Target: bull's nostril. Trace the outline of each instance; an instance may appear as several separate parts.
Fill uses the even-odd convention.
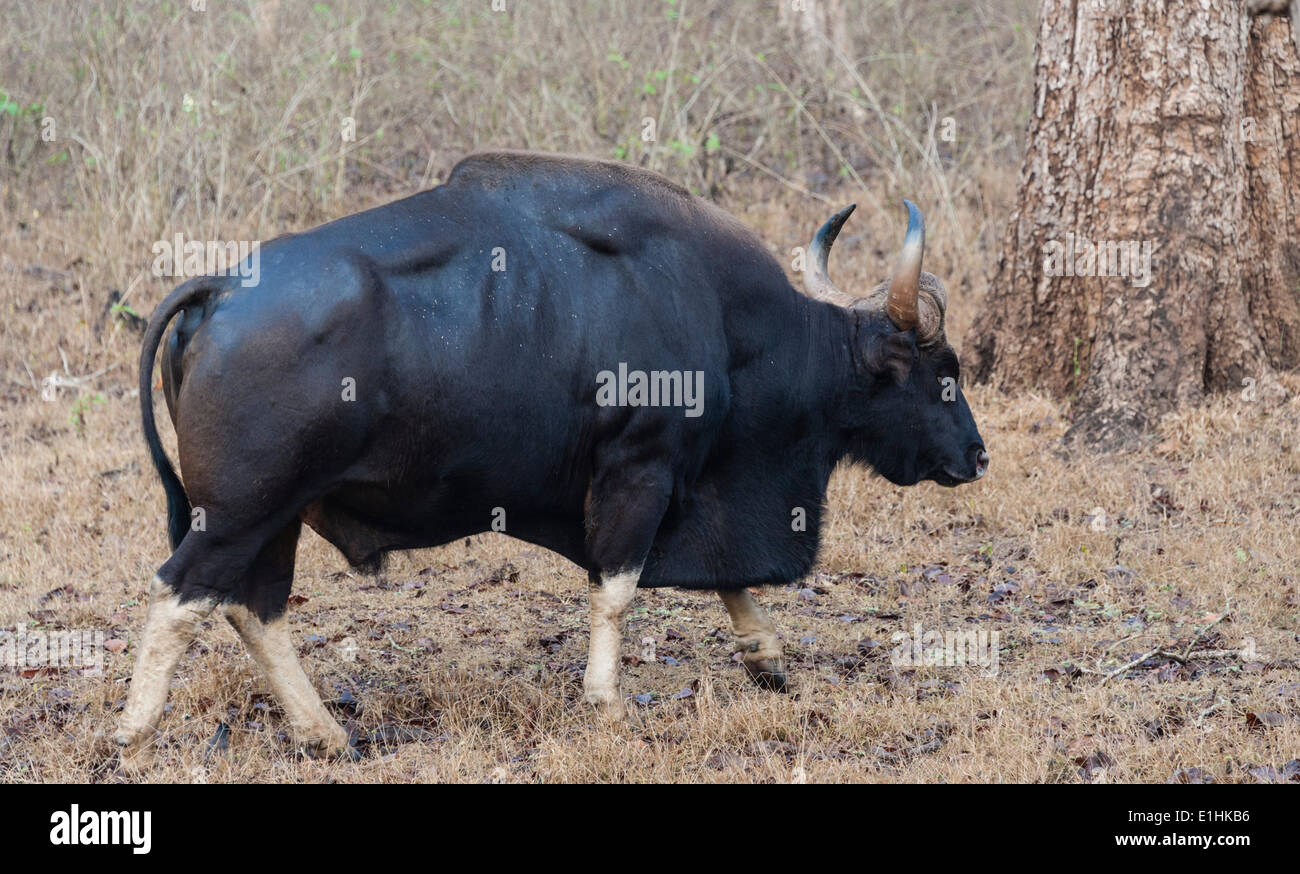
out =
[[[981,478],[987,471],[990,459],[990,457],[986,450],[980,449],[976,457],[976,478]]]

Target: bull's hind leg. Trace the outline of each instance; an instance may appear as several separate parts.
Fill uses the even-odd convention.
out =
[[[113,739],[122,749],[123,762],[130,765],[142,765],[146,763],[152,747],[153,736],[163,712],[171,680],[181,657],[195,636],[198,624],[211,613],[215,603],[210,597],[182,601],[177,591],[155,576],[150,588],[150,603],[142,644],[138,653],[126,705]]]
[[[785,691],[787,684],[783,649],[774,624],[765,612],[746,589],[732,590],[717,590],[731,618],[733,633],[742,654],[742,663],[751,679],[760,686],[778,691]]]
[[[285,613],[293,576],[295,551],[301,523],[296,520],[264,548],[251,568],[237,599],[222,605],[222,611],[266,676],[275,697],[288,716],[296,742],[311,755],[353,755],[348,733],[327,710],[299,662]]]
[[[245,646],[266,675],[274,695],[289,718],[297,743],[311,755],[352,755],[348,733],[326,709],[319,695],[301,666],[284,615],[265,623],[254,613],[242,605],[224,605],[223,611],[244,642]]]

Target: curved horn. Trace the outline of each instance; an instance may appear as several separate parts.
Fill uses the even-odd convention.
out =
[[[830,281],[827,271],[827,262],[830,249],[845,222],[855,209],[857,204],[851,204],[835,214],[818,230],[808,248],[805,261],[804,284],[809,296],[815,299],[840,306],[851,307],[858,299],[841,291]]]
[[[909,213],[908,227],[902,250],[889,286],[887,305],[887,312],[891,320],[899,330],[904,331],[917,327],[919,322],[918,301],[919,284],[925,239],[925,228],[923,216],[914,203],[904,200]]]

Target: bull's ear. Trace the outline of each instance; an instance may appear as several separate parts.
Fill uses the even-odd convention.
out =
[[[915,329],[905,331],[889,331],[868,336],[861,349],[862,361],[866,370],[874,375],[882,377],[890,377],[900,385],[906,381],[918,355]]]

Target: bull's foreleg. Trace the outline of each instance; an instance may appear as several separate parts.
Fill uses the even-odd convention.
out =
[[[326,709],[313,685],[301,666],[284,615],[266,623],[244,606],[231,604],[223,606],[223,612],[265,674],[275,696],[288,716],[297,742],[311,755],[334,755],[355,756],[354,748],[350,746],[348,733]]]
[[[786,691],[786,676],[783,649],[774,624],[765,612],[746,589],[731,590],[717,590],[730,616],[734,636],[742,656],[742,663],[751,679],[759,685],[777,691]]]
[[[642,570],[672,492],[673,475],[666,466],[629,460],[645,452],[648,435],[629,425],[630,436],[626,442],[618,442],[602,447],[597,456],[597,473],[590,488],[586,509],[587,547],[590,566],[599,570],[590,577],[590,617],[591,629],[587,667],[584,676],[584,698],[606,717],[621,717],[626,713],[619,680],[624,617],[635,596]]]
[[[639,570],[602,575],[600,582],[590,584],[590,619],[591,627],[588,660],[584,678],[584,699],[606,717],[621,718],[625,712],[619,677],[623,628],[626,612],[634,599],[640,574]]]
[[[153,736],[164,710],[171,680],[181,657],[195,636],[198,624],[211,613],[215,603],[211,600],[193,600],[182,603],[177,592],[155,576],[150,587],[150,603],[142,642],[136,660],[127,702],[113,739],[122,749],[122,761],[129,766],[140,766],[146,763],[152,750]]]

